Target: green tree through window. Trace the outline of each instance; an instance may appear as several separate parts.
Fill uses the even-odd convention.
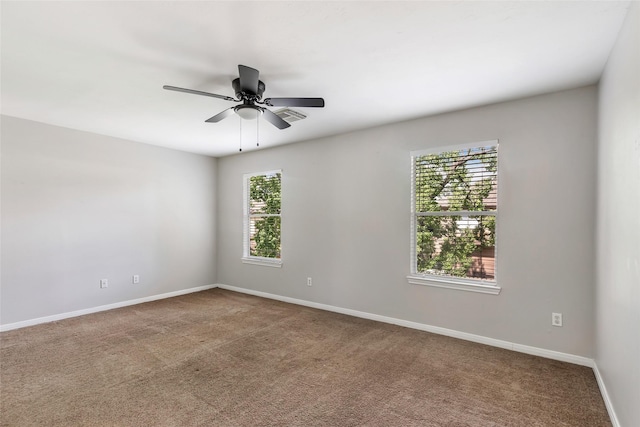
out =
[[[497,207],[497,146],[488,146],[414,156],[414,188],[415,272],[424,274],[495,280],[495,230]]]
[[[248,232],[248,255],[253,257],[274,258],[279,259],[281,255],[281,172],[274,172],[255,175],[248,177],[249,192],[248,197]]]

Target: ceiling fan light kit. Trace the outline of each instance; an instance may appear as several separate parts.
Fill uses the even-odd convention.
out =
[[[211,123],[216,123],[234,113],[246,120],[254,120],[262,115],[266,120],[279,129],[284,129],[292,126],[287,121],[267,108],[260,106],[305,107],[323,108],[324,104],[324,98],[266,98],[262,101],[262,96],[266,88],[265,83],[259,80],[259,71],[248,66],[238,65],[239,77],[232,81],[232,87],[237,98],[195,90],[166,85],[162,88],[169,90],[217,98],[223,100],[243,103],[226,109],[205,121]]]
[[[233,107],[235,113],[243,119],[248,120],[256,120],[259,116],[263,114],[264,109],[258,106],[252,105],[243,105],[245,104]]]

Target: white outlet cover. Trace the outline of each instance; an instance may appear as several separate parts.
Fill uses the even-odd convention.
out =
[[[562,326],[563,322],[562,317],[562,313],[552,313],[552,326]]]

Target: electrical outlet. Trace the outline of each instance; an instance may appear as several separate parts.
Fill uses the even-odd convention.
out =
[[[552,326],[556,326],[560,327],[563,325],[562,314],[563,313],[552,313]]]
[[[312,279],[313,278],[309,277],[307,279],[307,286],[312,286]]]
[[[132,283],[134,284],[138,284],[140,280],[140,276],[138,275],[133,275],[132,278]]]
[[[100,288],[108,288],[108,279],[101,279],[100,282]]]

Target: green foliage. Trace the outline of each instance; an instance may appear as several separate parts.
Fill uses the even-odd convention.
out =
[[[281,207],[281,173],[277,173],[272,175],[258,175],[250,177],[250,208],[252,214],[279,214]]]
[[[249,183],[250,195],[251,238],[250,251],[250,255],[254,256],[272,258],[280,258],[281,254],[281,220],[279,216],[261,216],[266,215],[280,214],[281,208],[281,174],[277,173],[272,175],[262,175],[252,176]]]
[[[252,240],[255,245],[251,245],[250,255],[254,256],[272,258],[280,258],[280,238],[281,224],[280,217],[269,217],[265,218],[259,218],[254,221],[255,231]]]
[[[497,155],[493,155],[494,147],[485,147],[421,156],[415,160],[415,212],[424,214],[417,217],[416,234],[417,271],[426,273],[462,277],[469,277],[473,264],[473,256],[485,248],[495,247],[495,216],[487,215],[463,216],[460,211],[491,211],[496,209],[494,189],[496,185]]]

